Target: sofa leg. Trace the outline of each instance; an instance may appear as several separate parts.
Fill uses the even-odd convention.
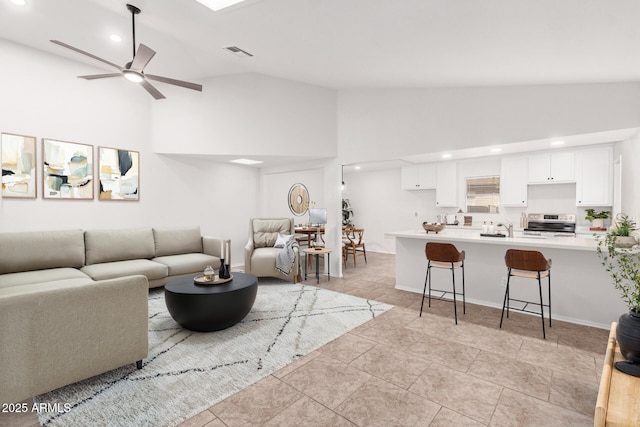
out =
[[[142,369],[143,364],[142,360],[138,360],[137,362],[136,360],[136,366],[138,370]]]

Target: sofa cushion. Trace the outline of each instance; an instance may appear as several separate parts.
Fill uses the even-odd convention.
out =
[[[200,253],[189,253],[191,254],[173,255],[153,258],[152,261],[167,265],[169,276],[192,274],[195,272],[202,272],[206,266],[210,265],[217,270],[220,266],[220,259],[217,257]]]
[[[61,230],[59,231],[24,232],[0,233],[0,274],[65,267],[78,268],[83,266],[85,259],[83,230]]]
[[[291,234],[291,221],[288,219],[253,219],[253,232],[254,248],[273,247],[276,242],[279,233],[282,234]]]
[[[56,268],[54,269],[38,270],[4,274],[0,275],[0,289],[10,287],[30,284],[79,279],[83,279],[88,282],[92,282],[91,278],[77,269],[73,268]]]
[[[182,254],[193,253],[202,253],[203,249],[200,228],[196,226],[194,227],[182,227],[160,228],[153,228],[153,232],[155,247],[155,256],[159,257]]]
[[[34,283],[24,284],[17,286],[4,287],[0,288],[0,297],[38,293],[45,291],[57,289],[83,287],[95,283],[92,279],[87,276],[83,278],[73,278],[60,280],[56,280],[38,283]]]
[[[274,272],[277,254],[283,250],[281,248],[267,247],[255,249],[251,257],[251,264],[252,274],[266,274],[266,272]]]
[[[145,275],[149,281],[166,277],[168,273],[168,268],[166,265],[144,259],[133,259],[135,260],[120,261],[88,265],[80,270],[95,280],[102,280],[134,275]]]
[[[155,255],[155,248],[152,228],[137,228],[135,229],[93,230],[85,230],[84,236],[86,251],[86,265],[98,264],[116,261],[120,261],[140,259],[152,259]],[[118,276],[114,275],[109,278]]]

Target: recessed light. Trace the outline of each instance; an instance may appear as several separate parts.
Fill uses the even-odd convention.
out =
[[[360,170],[361,168],[361,166],[355,166],[354,170],[355,169],[356,170]]]
[[[446,153],[448,154],[443,154],[441,157],[444,159],[451,158],[452,156],[452,154],[450,154]]]
[[[492,148],[490,151],[490,152],[495,153],[501,152],[503,150],[500,148]]]
[[[26,4],[26,0],[9,0],[14,4],[20,6],[25,6]]]
[[[235,4],[240,3],[245,0],[195,0],[207,7],[215,11],[217,11]]]
[[[110,40],[114,42],[121,42],[122,40],[122,39],[119,35],[115,34],[111,34],[110,36]]]
[[[251,165],[263,163],[262,161],[252,160],[251,159],[239,158],[240,159],[231,160],[232,163],[235,163],[247,165]]]
[[[564,140],[555,140],[557,141],[553,141],[549,144],[552,146],[558,146],[566,144]]]

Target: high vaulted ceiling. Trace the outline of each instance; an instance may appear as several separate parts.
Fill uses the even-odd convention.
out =
[[[131,60],[131,17],[125,6],[128,1],[143,10],[136,18],[136,40],[158,51],[145,72],[196,82],[217,75],[241,72],[255,72],[331,88],[467,86],[640,81],[640,0],[248,0],[244,3],[215,13],[193,0],[27,0],[27,6],[19,7],[6,0],[0,0],[0,37],[15,42],[111,71],[105,65],[50,43],[49,39],[57,39],[121,65]],[[236,46],[253,54],[253,58],[239,58],[224,50],[228,46]],[[119,33],[124,39],[119,45],[109,40],[110,33]]]

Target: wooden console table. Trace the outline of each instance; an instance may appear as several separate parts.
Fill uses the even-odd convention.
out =
[[[640,426],[640,378],[631,376],[621,372],[615,368],[614,362],[626,360],[621,354],[616,339],[617,322],[613,322],[610,332],[596,405],[594,420],[594,427],[611,426]]]

